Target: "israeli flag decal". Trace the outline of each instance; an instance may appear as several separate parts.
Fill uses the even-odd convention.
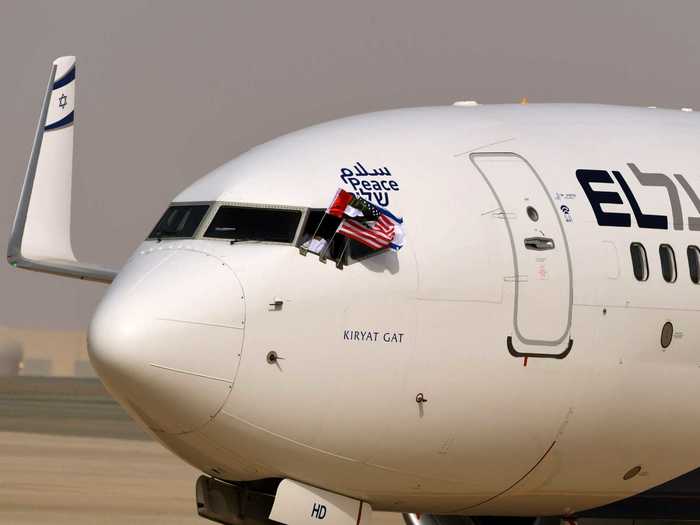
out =
[[[51,131],[64,128],[73,124],[74,120],[75,98],[75,84],[76,74],[75,61],[70,61],[73,63],[63,64],[57,64],[56,74],[56,78],[53,83],[53,87],[44,130]]]

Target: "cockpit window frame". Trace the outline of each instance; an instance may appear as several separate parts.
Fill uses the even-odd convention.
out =
[[[202,239],[205,231],[209,226],[213,219],[218,209],[217,201],[209,201],[210,206],[207,212],[203,218],[192,239]]]

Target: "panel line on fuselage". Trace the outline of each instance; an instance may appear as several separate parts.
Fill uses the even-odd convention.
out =
[[[494,500],[510,491],[529,476],[544,460],[555,446],[557,442],[555,439],[539,460],[520,478],[501,492],[483,501],[465,508],[454,511],[454,513],[462,513],[468,510],[473,509]]]

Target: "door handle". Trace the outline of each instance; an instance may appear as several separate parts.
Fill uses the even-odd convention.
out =
[[[531,237],[524,239],[524,242],[526,249],[540,251],[551,250],[555,248],[555,244],[553,239],[544,237]]]

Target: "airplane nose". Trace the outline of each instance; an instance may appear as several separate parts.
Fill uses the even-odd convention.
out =
[[[221,259],[200,251],[177,249],[154,249],[134,256],[120,273],[97,308],[88,332],[88,346],[91,362],[112,395],[131,413],[153,430],[168,433],[186,433],[200,428],[216,415],[232,387],[242,349],[245,309],[242,287],[233,271]]]

